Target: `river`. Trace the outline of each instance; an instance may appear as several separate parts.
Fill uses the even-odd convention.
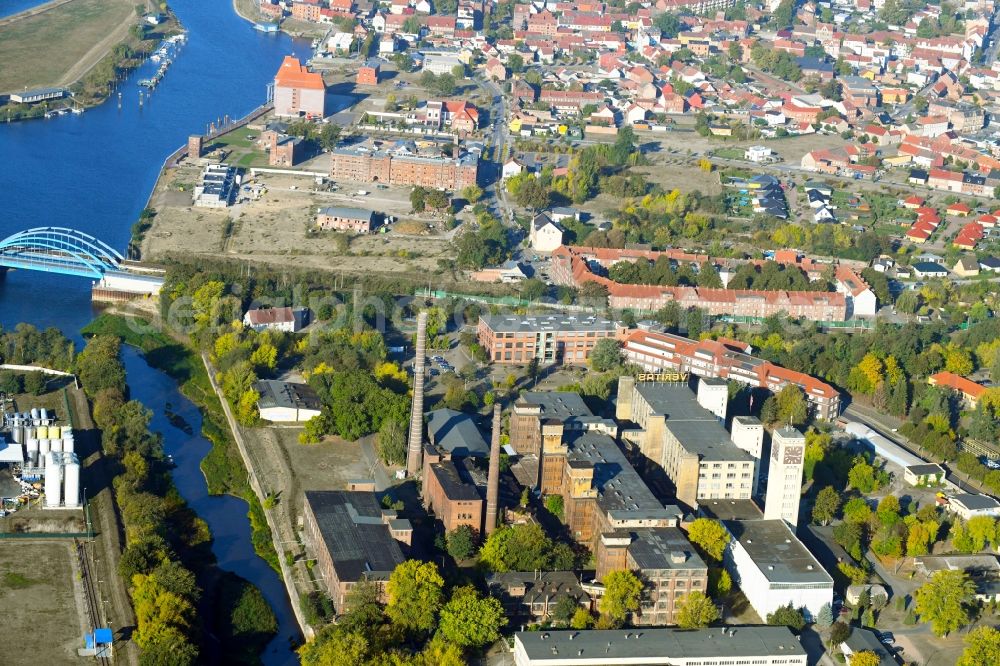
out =
[[[0,238],[34,226],[67,226],[89,233],[123,251],[130,237],[130,228],[145,204],[165,157],[185,142],[188,134],[205,132],[207,124],[226,116],[238,118],[265,101],[266,87],[286,54],[308,58],[309,43],[282,35],[263,35],[237,16],[227,0],[171,0],[171,6],[188,32],[188,40],[157,89],[140,106],[137,80],[149,76],[156,68],[149,62],[124,81],[120,106],[116,97],[80,115],[0,125]],[[257,584],[274,610],[279,622],[279,634],[262,657],[268,666],[297,663],[288,645],[288,637],[299,633],[282,581],[252,550],[246,503],[234,497],[209,497],[198,465],[211,446],[202,436],[189,437],[166,420],[167,404],[199,433],[201,420],[194,405],[184,398],[170,378],[150,368],[135,351],[126,350],[125,359],[132,396],[148,405],[155,413],[153,428],[163,433],[165,448],[178,465],[173,476],[182,495],[207,522],[215,539],[213,548],[221,566]],[[58,327],[80,343],[79,330],[94,317],[89,280],[24,271],[10,271],[0,282],[0,324],[10,327],[19,322]],[[5,0],[0,7],[33,5],[27,0]]]

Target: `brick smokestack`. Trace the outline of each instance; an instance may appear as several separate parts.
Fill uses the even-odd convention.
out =
[[[489,465],[486,499],[486,509],[484,530],[487,537],[494,531],[497,525],[499,482],[501,411],[500,402],[495,402],[494,407]]]
[[[417,319],[417,327],[416,350],[414,365],[414,386],[410,424],[407,459],[407,470],[408,476],[416,476],[422,469],[423,409],[425,364],[426,334],[428,316],[426,312],[419,312]]]

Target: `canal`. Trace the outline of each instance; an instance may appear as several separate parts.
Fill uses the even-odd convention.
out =
[[[156,66],[149,62],[121,84],[121,104],[116,96],[83,114],[0,125],[0,238],[35,226],[67,226],[89,233],[124,251],[132,225],[145,204],[164,159],[194,133],[205,133],[208,123],[244,115],[265,101],[266,87],[286,54],[308,58],[309,43],[280,35],[264,35],[236,15],[229,1],[171,0],[171,6],[188,32],[188,39],[159,86],[140,103],[140,89],[135,82],[150,75]],[[267,666],[297,663],[288,645],[288,636],[298,636],[298,628],[280,577],[252,551],[246,502],[238,498],[209,496],[199,465],[211,446],[203,437],[187,435],[167,420],[167,412],[176,413],[200,433],[201,416],[169,377],[149,367],[137,352],[127,348],[124,354],[132,396],[146,404],[155,414],[152,427],[163,434],[165,450],[175,457],[175,481],[182,495],[208,524],[214,537],[213,549],[222,568],[242,576],[259,587],[278,617],[279,633],[262,657]],[[23,271],[10,271],[0,281],[0,324],[10,328],[19,322],[58,327],[81,344],[79,330],[94,317],[89,280]],[[3,0],[1,8],[17,3],[22,9],[35,4],[24,0]]]

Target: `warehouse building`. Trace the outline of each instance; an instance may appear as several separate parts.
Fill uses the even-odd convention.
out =
[[[750,521],[722,521],[732,537],[724,555],[724,565],[760,618],[764,619],[780,607],[790,605],[796,608],[803,608],[807,620],[814,620],[822,607],[833,600],[833,579],[795,535],[784,520],[754,520]]]
[[[645,459],[647,473],[654,473],[659,467],[674,486],[677,500],[693,509],[702,501],[712,499],[750,500],[754,489],[757,461],[749,453],[732,442],[730,435],[723,426],[728,396],[726,383],[715,380],[698,380],[697,395],[687,385],[687,374],[659,375],[622,376],[619,381],[616,418],[634,424],[622,430],[622,440]]]
[[[385,601],[385,585],[396,566],[406,560],[399,544],[411,545],[412,527],[408,520],[398,518],[395,511],[383,509],[376,494],[372,492],[330,491],[306,491],[303,509],[304,531],[307,549],[315,556],[317,567],[324,585],[338,612],[345,611],[345,599],[355,584],[363,580],[375,582],[379,587]]]
[[[664,629],[626,630],[543,631],[517,632],[514,636],[514,661],[517,666],[614,666],[623,665],[660,666],[729,666],[743,664],[758,666],[807,666],[807,653],[789,628],[762,626],[728,626],[693,630]]]
[[[258,408],[261,419],[272,422],[304,422],[321,414],[322,405],[315,391],[307,384],[286,382],[274,380],[259,380],[255,387],[260,397],[258,401]]]

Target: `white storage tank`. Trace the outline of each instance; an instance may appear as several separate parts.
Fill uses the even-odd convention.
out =
[[[66,508],[78,508],[80,505],[80,465],[76,456],[74,455],[69,457],[68,462],[63,466],[64,476],[64,484],[65,504]]]
[[[44,424],[49,422],[49,414],[47,409],[45,408],[41,408],[40,411],[40,418]]]
[[[61,430],[62,438],[64,439],[73,437],[73,431],[71,426],[63,426]]]
[[[33,425],[37,426],[41,425],[40,418],[40,412],[38,408],[33,408],[30,413],[31,415]]]
[[[21,425],[13,425],[11,428],[11,433],[13,442],[20,444],[23,438],[23,433]]]
[[[56,455],[50,452],[46,457],[44,491],[45,489],[45,506],[49,508],[55,508],[60,506],[61,502],[61,471],[62,467],[57,461]]]
[[[49,439],[50,445],[50,450],[53,452],[63,452],[62,439]]]
[[[51,449],[50,440],[43,438],[38,440],[39,444],[39,448],[40,456],[44,458],[44,457],[48,455]]]
[[[65,438],[61,440],[62,446],[62,451],[68,453],[73,453],[75,450],[75,444],[73,438]]]

